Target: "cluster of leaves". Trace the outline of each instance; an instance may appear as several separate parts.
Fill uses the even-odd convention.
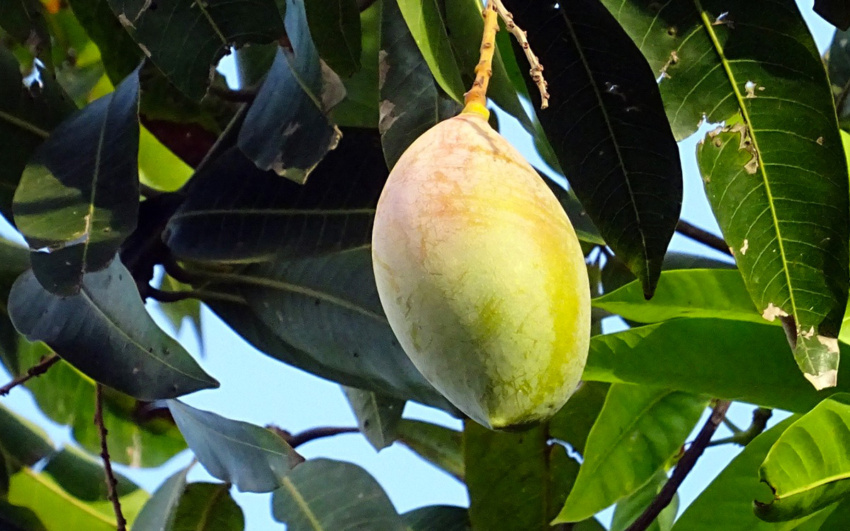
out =
[[[229,496],[230,485],[249,492],[274,492],[272,514],[291,529],[344,528],[352,521],[371,529],[539,529],[570,521],[575,529],[602,529],[593,515],[616,502],[613,529],[626,529],[655,498],[710,399],[735,400],[796,414],[764,433],[743,430],[731,439],[747,447],[677,520],[675,502],[654,523],[657,529],[841,529],[849,511],[850,372],[838,363],[848,332],[841,329],[848,296],[850,210],[843,126],[849,123],[850,37],[840,31],[828,56],[828,75],[794,0],[729,4],[719,1],[571,0],[563,3],[504,0],[547,69],[553,105],[545,112],[527,113],[522,102],[536,99],[536,87],[521,71],[522,51],[501,32],[489,97],[533,136],[541,156],[570,182],[570,191],[550,182],[585,244],[594,294],[595,330],[582,387],[552,420],[520,434],[494,433],[467,421],[463,432],[402,418],[404,401],[411,400],[458,414],[412,366],[388,327],[372,277],[369,243],[375,204],[391,167],[411,142],[440,119],[456,113],[476,61],[482,26],[479,1],[233,0],[227,1],[24,0],[0,4],[0,212],[28,242],[29,249],[0,241],[0,361],[17,378],[57,354],[62,360],[25,384],[46,416],[71,428],[79,448],[58,449],[28,421],[0,408],[0,524],[17,529],[108,529],[116,526],[101,466],[88,455],[101,453],[100,435],[91,422],[101,385],[108,447],[114,462],[156,467],[188,446],[218,483],[187,483],[185,469],[168,479],[151,497],[122,476],[116,494],[133,529],[243,528],[242,511]],[[178,327],[186,316],[198,327],[199,304],[205,304],[254,347],[277,359],[343,385],[365,436],[378,450],[398,441],[467,485],[470,509],[436,506],[399,515],[374,479],[356,465],[328,460],[305,460],[296,452],[297,437],[190,408],[176,397],[219,385],[183,348],[152,321],[144,304],[157,298]],[[716,124],[696,152],[706,192],[735,260],[728,263],[666,253],[681,212],[682,180],[677,141],[693,135],[704,121]],[[230,91],[213,67],[227,53],[235,53],[242,89]],[[620,315],[631,327],[602,336],[600,318]],[[846,13],[819,1],[819,11],[839,22]]]

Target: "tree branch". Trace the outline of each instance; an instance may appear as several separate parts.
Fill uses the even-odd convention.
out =
[[[104,424],[103,415],[102,384],[96,384],[95,403],[94,423],[98,429],[101,445],[101,457],[104,464],[105,474],[105,478],[108,494],[108,498],[112,503],[117,522],[117,531],[126,531],[126,521],[123,515],[116,487],[117,481],[112,468],[107,443],[107,436],[108,432]]]
[[[52,355],[42,358],[38,364],[30,368],[22,375],[12,380],[12,381],[0,388],[0,396],[6,396],[11,390],[33,378],[44,374],[53,365],[61,359],[57,354],[52,354]]]
[[[734,256],[725,240],[713,234],[683,220],[679,220],[675,231],[685,236],[729,256]]]
[[[309,429],[294,435],[287,431],[274,426],[268,426],[283,439],[289,445],[294,448],[317,439],[334,436],[342,434],[359,433],[359,429],[355,427],[321,427]]]
[[[753,410],[751,425],[745,430],[733,430],[733,435],[729,437],[710,442],[709,446],[715,446],[724,444],[733,443],[743,446],[748,445],[751,441],[765,430],[768,420],[772,417],[773,409],[765,408],[760,407]]]
[[[679,461],[671,476],[656,497],[639,517],[625,531],[644,531],[652,524],[663,509],[669,505],[678,489],[708,445],[714,433],[723,420],[730,405],[730,401],[724,400],[717,400],[709,418],[691,445]]]

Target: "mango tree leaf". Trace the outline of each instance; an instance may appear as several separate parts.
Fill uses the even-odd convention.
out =
[[[4,460],[4,455],[13,460],[14,469],[5,471],[12,472],[21,466],[30,466],[54,453],[54,448],[47,434],[39,427],[9,410],[0,403],[0,465]]]
[[[648,481],[679,451],[707,405],[708,400],[693,394],[643,386],[611,385],[604,405],[588,437],[583,461],[576,483],[555,522],[572,522],[586,519],[624,497],[632,494]]]
[[[11,531],[47,531],[39,518],[32,510],[22,507],[17,507],[6,502],[5,499],[0,498],[0,525],[5,526],[2,528]]]
[[[551,97],[550,109],[538,113],[542,126],[573,189],[607,243],[641,281],[647,298],[654,292],[665,252],[678,220],[682,197],[682,177],[678,149],[665,117],[655,78],[643,57],[617,22],[597,0],[579,0],[555,4],[506,0],[505,5],[514,13],[517,24],[527,32],[531,46],[546,69]],[[530,92],[538,92],[530,76],[525,79]]]
[[[465,470],[463,452],[463,437],[461,432],[442,426],[426,422],[408,419],[402,419],[397,426],[398,440],[419,456],[459,480],[464,482]]]
[[[402,515],[403,519],[408,531],[430,531],[434,530],[447,531],[471,531],[471,525],[467,508],[443,505],[438,506],[429,506],[410,511]]]
[[[759,323],[764,323],[762,316],[757,312],[748,294],[740,273],[735,270],[694,270],[666,271],[662,273],[658,289],[652,299],[648,301],[644,298],[640,284],[633,282],[614,291],[592,300],[594,306],[619,315],[628,320],[645,323],[659,322],[679,317],[697,317],[741,320]]]
[[[784,431],[771,448],[759,469],[759,478],[770,487],[773,495],[766,501],[757,499],[755,508],[757,516],[767,521],[785,521],[808,515],[845,497],[850,491],[850,453],[846,442],[850,439],[850,394],[838,393],[826,399]]]
[[[170,398],[203,389],[217,387],[218,382],[205,373],[182,346],[159,329],[145,310],[131,275],[117,259],[106,270],[85,275],[80,293],[71,297],[60,298],[44,290],[30,271],[17,280],[10,294],[9,309],[14,326],[32,341],[43,341],[70,363],[92,378],[117,390],[142,400]]]
[[[833,92],[840,91],[850,82],[850,32],[838,30],[835,33],[830,46],[825,56],[827,64],[828,77],[833,87]]]
[[[15,222],[33,250],[31,258],[34,272],[40,283],[51,293],[69,295],[79,293],[84,273],[102,270],[110,263],[124,240],[135,229],[138,212],[138,167],[137,156],[139,141],[138,108],[139,87],[138,72],[134,72],[112,93],[93,102],[58,126],[47,141],[40,146],[25,169],[14,198]]]
[[[361,38],[360,13],[356,0],[305,0],[304,5],[309,25],[309,29],[320,57],[340,76],[349,77],[360,69],[361,63],[362,42]]]
[[[846,498],[836,506],[824,520],[822,524],[811,529],[811,531],[842,531],[850,519],[850,501]],[[815,514],[819,515],[823,512],[829,511],[828,507],[827,509]],[[802,529],[799,531],[810,531],[809,529]],[[814,517],[810,520],[817,520]]]
[[[361,66],[358,72],[351,77],[343,79],[346,95],[344,99],[330,111],[331,120],[341,127],[358,127],[373,128],[377,127],[379,118],[378,108],[379,104],[378,89],[379,72],[378,65],[378,50],[380,46],[381,16],[383,2],[376,2],[360,13],[361,37]]]
[[[161,484],[139,513],[132,527],[132,531],[171,531],[173,527],[176,511],[187,485],[186,477],[191,467],[186,467],[172,475]]]
[[[374,392],[343,386],[344,393],[357,419],[359,428],[361,432],[375,449],[379,451],[391,445],[396,439],[396,430],[405,405],[404,401],[384,396]]]
[[[643,512],[646,508],[656,497],[669,478],[662,468],[646,483],[631,495],[617,503],[615,508],[610,531],[625,531]],[[677,514],[679,505],[679,497],[677,492],[669,505],[663,509],[656,519],[646,528],[650,531],[670,531]]]
[[[397,0],[400,10],[411,34],[435,79],[443,90],[457,102],[462,102],[465,89],[457,63],[453,54],[446,27],[444,9],[437,0]]]
[[[282,439],[267,429],[247,423],[228,419],[212,413],[193,408],[176,400],[168,400],[168,406],[181,432],[200,463],[215,477],[229,483],[233,483],[240,491],[257,492],[269,492],[277,488],[288,471],[304,460]]]
[[[41,84],[28,85],[24,83],[20,71],[20,66],[15,56],[4,47],[0,47],[0,138],[5,139],[0,145],[0,214],[12,221],[12,201],[14,193],[27,162],[34,151],[49,135],[51,130],[75,109],[74,104],[51,76],[43,73]]]
[[[175,513],[172,527],[167,531],[189,529],[199,531],[242,531],[245,527],[244,515],[242,510],[229,493],[230,486],[226,484],[221,484],[201,482],[192,482],[186,486]]]
[[[97,45],[104,69],[113,84],[117,84],[136,69],[143,57],[143,53],[130,36],[118,22],[107,1],[101,0],[70,0],[69,3],[78,22],[85,30],[89,38]]]
[[[425,380],[406,355],[393,334],[380,304],[371,263],[371,247],[360,247],[342,252],[292,260],[280,260],[251,265],[228,273],[208,270],[199,273],[213,292],[222,292],[243,301],[244,305],[223,304],[212,299],[208,301],[211,307],[248,340],[254,342],[250,327],[261,332],[259,349],[287,363],[342,384],[374,391],[400,399],[411,399],[453,412],[454,408]]]
[[[193,192],[169,222],[165,235],[166,244],[181,259],[227,262],[242,262],[266,260],[277,255],[290,256],[317,254],[359,246],[371,242],[371,227],[378,198],[388,175],[377,132],[348,129],[338,148],[330,153],[315,170],[306,184],[301,186],[269,172],[261,172],[235,148],[226,152],[193,179]],[[240,244],[233,246],[234,238]]]
[[[239,148],[262,170],[270,170],[302,185],[327,152],[336,148],[342,133],[330,122],[325,113],[342,99],[344,89],[338,76],[324,70],[310,35],[302,0],[288,0],[285,21],[287,35],[293,47],[292,55],[279,49],[267,77],[248,112],[238,137]]]
[[[0,28],[20,44],[25,45],[34,56],[40,56],[44,50],[50,51],[51,40],[44,14],[44,8],[38,0],[16,0],[4,2],[0,6]]]
[[[107,501],[109,495],[105,480],[105,474],[102,462],[73,447],[66,447],[51,456],[41,471],[47,474],[71,495],[86,502]],[[139,486],[122,474],[114,472],[117,481],[116,490],[120,498],[141,490]]]
[[[272,510],[275,520],[285,523],[289,531],[308,531],[342,529],[377,529],[389,531],[406,531],[404,524],[386,494],[374,478],[357,465],[325,459],[313,459],[300,465],[282,479],[282,486],[273,493]]]
[[[569,444],[574,450],[583,456],[588,436],[601,411],[608,393],[610,384],[600,382],[584,381],[561,409],[549,422],[549,432],[552,437]]]
[[[592,338],[588,360],[583,376],[584,380],[627,383],[665,387],[797,412],[806,412],[821,400],[836,391],[850,391],[850,382],[840,383],[837,388],[818,392],[797,375],[798,371],[791,357],[774,354],[788,348],[785,335],[779,327],[739,321],[702,318],[689,318],[668,321]],[[839,371],[850,379],[850,367]],[[843,345],[839,347],[846,352],[850,348]]]
[[[283,24],[274,0],[241,0],[200,4],[192,0],[179,0],[153,4],[144,0],[107,0],[114,13],[136,41],[141,49],[178,89],[194,100],[200,100],[206,92],[214,67],[231,46],[239,47],[248,43],[266,43],[274,41],[284,34]]]
[[[850,6],[845,2],[838,0],[814,0],[814,11],[831,24],[842,30],[847,30],[850,25]]]

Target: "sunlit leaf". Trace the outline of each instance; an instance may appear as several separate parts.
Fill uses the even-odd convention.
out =
[[[381,450],[391,445],[396,439],[396,430],[404,408],[404,401],[384,396],[374,392],[343,386],[343,390],[358,421],[358,426],[365,437],[376,450]]]

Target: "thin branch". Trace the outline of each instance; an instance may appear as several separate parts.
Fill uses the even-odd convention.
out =
[[[334,436],[342,434],[359,433],[359,429],[355,427],[321,427],[309,429],[294,435],[287,431],[270,425],[268,429],[271,429],[283,439],[289,445],[294,448],[317,439]]]
[[[713,234],[683,220],[679,220],[676,228],[676,232],[729,256],[734,256],[725,240]]]
[[[167,274],[179,282],[186,284],[192,284],[199,278],[182,267],[174,256],[170,253],[163,259],[162,264]]]
[[[525,54],[531,68],[529,72],[530,76],[537,86],[541,97],[540,109],[547,109],[549,101],[548,84],[544,78],[543,73],[544,68],[540,63],[538,58],[533,52],[527,39],[527,33],[517,26],[513,19],[513,15],[506,9],[501,0],[488,0],[488,5],[491,3],[505,24],[508,31],[513,34],[518,41]]]
[[[671,476],[656,497],[639,517],[625,531],[644,531],[652,524],[663,509],[669,505],[681,484],[690,472],[710,442],[711,438],[723,420],[730,405],[730,401],[724,400],[717,400],[709,418],[691,445],[679,461]]]
[[[30,368],[22,375],[12,380],[12,381],[0,388],[0,396],[6,396],[11,390],[33,378],[46,373],[49,368],[60,360],[59,356],[53,353],[52,355],[42,358],[38,364]]]
[[[751,425],[745,430],[739,430],[729,437],[710,442],[709,447],[732,443],[742,446],[746,446],[755,438],[765,430],[769,419],[772,417],[773,409],[759,407],[753,411]]]
[[[108,432],[104,424],[103,415],[102,384],[96,384],[95,403],[94,423],[98,429],[101,445],[101,457],[104,464],[105,474],[105,478],[108,494],[108,498],[112,503],[117,522],[117,531],[126,531],[126,521],[123,515],[117,491],[117,480],[114,474],[111,463],[107,445],[107,436]]]

